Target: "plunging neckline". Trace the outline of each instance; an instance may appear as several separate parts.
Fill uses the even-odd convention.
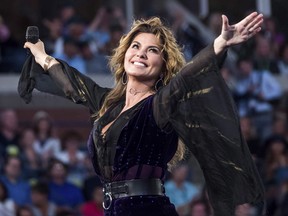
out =
[[[137,109],[144,101],[154,95],[152,94],[148,96],[144,98],[138,102],[134,105],[122,112],[123,109],[125,105],[124,100],[121,101],[119,105],[114,106],[111,110],[107,110],[105,114],[103,116],[104,118],[102,123],[99,129],[101,139],[102,138],[104,140],[107,134],[117,121],[118,120],[125,114],[126,114],[132,110]],[[108,115],[108,112],[112,112],[116,109],[120,109],[120,113],[118,115],[117,113],[114,115]],[[109,125],[107,129],[103,132],[103,129],[108,125]],[[111,117],[115,119],[110,121]],[[118,110],[114,111],[117,112],[118,112]],[[113,117],[116,116],[115,118]]]

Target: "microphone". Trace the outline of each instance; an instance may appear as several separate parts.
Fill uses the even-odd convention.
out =
[[[26,41],[29,42],[33,43],[34,44],[38,42],[39,38],[39,31],[37,26],[28,26],[26,30]]]

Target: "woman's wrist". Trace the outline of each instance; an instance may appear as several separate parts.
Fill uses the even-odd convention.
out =
[[[59,62],[53,57],[49,55],[47,55],[46,53],[38,57],[36,61],[37,61],[38,65],[39,63],[40,65],[43,69],[45,71],[46,71],[53,65]]]
[[[216,55],[220,54],[224,52],[228,49],[229,45],[228,47],[227,42],[220,34],[214,41],[214,50]]]

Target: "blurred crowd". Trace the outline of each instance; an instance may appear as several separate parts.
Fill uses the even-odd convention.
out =
[[[7,216],[17,215],[22,216],[54,216],[75,215],[92,216],[103,215],[102,203],[103,197],[100,181],[95,175],[86,150],[85,139],[78,132],[67,129],[66,133],[58,135],[53,126],[53,119],[46,113],[42,111],[37,112],[29,125],[19,128],[17,116],[14,110],[7,109],[0,112],[0,215]],[[272,17],[266,17],[261,31],[257,36],[240,46],[233,47],[228,53],[232,51],[237,54],[237,61],[233,64],[224,64],[220,71],[235,100],[239,112],[241,129],[263,181],[266,191],[266,200],[267,216],[283,216],[288,215],[288,160],[287,151],[288,143],[287,110],[287,89],[285,85],[288,78],[288,42],[286,33],[280,31],[276,20]],[[84,74],[101,73],[110,73],[107,63],[109,56],[117,45],[127,26],[123,11],[119,8],[106,7],[100,8],[93,20],[89,23],[84,22],[76,13],[72,6],[67,6],[61,9],[58,16],[43,20],[43,24],[47,28],[48,36],[42,39],[46,45],[47,52],[53,56],[64,60]],[[204,181],[195,180],[195,175],[201,175],[195,166],[186,161],[180,164],[169,174],[165,183],[166,187],[166,193],[177,208],[180,216],[206,216],[213,215],[205,189]],[[182,13],[177,13],[167,18],[178,41],[182,47],[186,60],[190,59],[206,45],[196,28],[187,22]],[[22,65],[17,65],[15,59],[24,58],[10,38],[9,27],[5,25],[4,20],[0,18],[0,64],[1,72],[20,71]],[[261,215],[261,207],[245,204],[237,207],[235,215],[240,216],[256,216]],[[221,14],[213,13],[204,21],[213,34],[218,35],[221,29]]]

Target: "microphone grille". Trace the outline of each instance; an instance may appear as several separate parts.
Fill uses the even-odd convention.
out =
[[[38,36],[39,38],[39,31],[37,26],[28,26],[26,32],[26,36]]]

